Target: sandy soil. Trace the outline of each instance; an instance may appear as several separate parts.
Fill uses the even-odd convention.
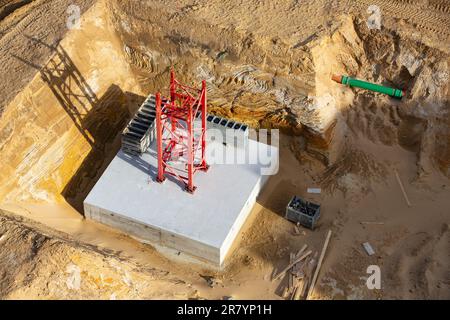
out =
[[[155,298],[174,299],[195,298],[218,299],[228,295],[237,298],[280,299],[287,280],[271,281],[271,274],[287,265],[290,255],[306,244],[318,255],[328,229],[334,232],[313,299],[450,298],[449,268],[450,178],[450,118],[449,114],[450,8],[446,1],[223,1],[96,1],[83,17],[81,30],[64,31],[57,23],[48,28],[46,12],[64,13],[66,1],[0,1],[0,41],[3,95],[0,105],[6,106],[0,120],[0,243],[0,298],[76,299],[81,298]],[[211,270],[182,255],[141,244],[113,230],[82,219],[82,202],[119,148],[118,134],[147,92],[166,88],[169,66],[173,65],[186,83],[207,79],[211,112],[244,121],[256,128],[282,128],[280,173],[270,179],[224,270]],[[322,217],[315,231],[294,232],[294,226],[282,217],[287,203],[294,194],[322,204]],[[331,73],[347,74],[404,89],[409,94],[401,101],[341,86],[330,81]],[[382,9],[382,30],[367,29],[367,7],[374,3]],[[366,285],[368,265],[381,266],[382,290],[368,290]],[[369,241],[377,253],[369,258],[361,243]],[[408,206],[396,176],[397,171],[412,206]],[[322,187],[320,196],[306,193],[308,187]],[[86,9],[95,1],[77,1]],[[25,50],[31,44],[36,50]]]
[[[46,62],[51,54],[51,50],[36,39],[45,43],[52,44],[61,40],[67,31],[66,25],[67,17],[66,11],[68,6],[73,3],[79,5],[81,13],[85,12],[94,2],[93,0],[70,1],[66,0],[0,0],[0,53],[2,57],[0,61],[0,67],[4,75],[12,75],[1,80],[0,87],[2,94],[0,98],[0,116],[8,103],[27,86],[36,73],[35,68],[31,68],[30,64],[40,65]],[[23,63],[25,59],[29,64]]]

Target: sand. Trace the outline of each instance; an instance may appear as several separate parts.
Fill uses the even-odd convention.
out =
[[[209,1],[201,5],[186,1],[96,1],[84,15],[81,29],[65,32],[55,23],[46,35],[41,34],[47,15],[35,20],[29,18],[45,9],[45,1],[22,2],[17,10],[0,11],[1,38],[2,92],[0,127],[0,243],[1,298],[79,299],[86,298],[177,299],[194,298],[219,299],[225,296],[246,299],[280,299],[286,281],[269,281],[274,269],[281,270],[288,264],[290,252],[296,252],[305,244],[319,254],[328,229],[334,233],[316,285],[314,299],[449,299],[450,287],[448,280],[449,260],[450,185],[449,46],[448,6],[445,1],[339,1],[274,1],[261,4],[257,1]],[[120,146],[119,133],[146,94],[166,87],[169,66],[174,63],[184,82],[192,83],[207,79],[211,112],[236,119],[258,128],[280,128],[280,172],[271,178],[223,271],[206,269],[188,257],[140,243],[120,233],[83,219],[81,203]],[[315,232],[302,228],[298,236],[292,224],[283,218],[285,206],[294,194],[322,204],[322,217]],[[332,73],[348,74],[408,90],[408,96],[402,101],[340,86],[329,79]],[[376,3],[383,11],[383,29],[375,31],[366,29],[367,5]],[[369,265],[381,266],[382,290],[369,290],[365,284]],[[62,75],[51,69],[51,61],[66,61]],[[361,245],[369,241],[376,254],[369,257]],[[52,4],[52,10],[65,11],[65,1]],[[406,201],[395,172],[397,171],[411,206]],[[322,188],[321,194],[307,194],[307,188]],[[25,45],[39,46],[30,57]],[[53,39],[63,38],[56,50]],[[0,8],[12,1],[1,1]],[[63,91],[60,82],[69,84]]]

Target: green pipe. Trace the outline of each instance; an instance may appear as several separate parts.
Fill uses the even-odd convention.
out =
[[[333,75],[332,79],[337,82],[346,85],[350,87],[356,87],[388,95],[392,97],[400,99],[405,96],[405,92],[401,90],[388,87],[375,84],[345,76],[341,76]]]

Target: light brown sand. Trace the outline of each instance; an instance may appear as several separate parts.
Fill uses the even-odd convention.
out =
[[[306,242],[313,251],[320,251],[326,232],[331,228],[333,237],[318,280],[314,298],[354,299],[369,298],[449,298],[449,239],[450,205],[449,192],[450,136],[448,82],[442,80],[449,65],[448,30],[435,34],[434,25],[439,22],[446,26],[448,9],[444,2],[435,2],[423,13],[423,2],[375,1],[384,11],[385,28],[377,33],[365,29],[366,2],[292,1],[273,1],[261,4],[257,1],[212,1],[194,5],[189,1],[170,2],[162,0],[151,2],[153,10],[146,10],[147,5],[137,1],[100,1],[84,16],[82,30],[69,32],[61,44],[71,62],[62,81],[72,79],[74,66],[86,80],[80,85],[72,81],[63,104],[34,68],[28,65],[36,76],[27,80],[29,84],[8,105],[0,119],[0,208],[27,219],[23,221],[4,213],[0,215],[0,238],[2,242],[0,269],[4,286],[0,287],[0,298],[219,298],[230,295],[239,298],[278,299],[285,282],[270,282],[270,274],[287,266],[290,252],[297,252]],[[165,87],[168,67],[174,63],[187,83],[208,78],[212,112],[242,120],[256,127],[282,128],[286,134],[280,137],[281,165],[279,174],[271,178],[223,271],[210,270],[172,252],[160,252],[101,225],[85,221],[80,213],[82,201],[120,146],[116,136],[145,94]],[[317,230],[295,236],[292,225],[282,217],[287,203],[294,194],[322,204],[322,217]],[[407,87],[410,95],[402,102],[340,86],[329,79],[336,72]],[[371,291],[365,286],[366,268],[374,263],[382,269],[382,290]],[[395,175],[397,170],[412,206],[408,207]],[[361,245],[369,241],[377,254],[368,258]],[[322,187],[321,195],[306,194],[307,187]],[[404,61],[410,54],[420,65],[419,69]],[[203,276],[214,276],[215,288],[209,288]],[[81,288],[72,288],[77,279],[79,269]],[[10,258],[30,254],[28,261]],[[31,269],[33,281],[25,281]],[[86,87],[94,93],[86,96]],[[73,94],[82,94],[80,101]]]

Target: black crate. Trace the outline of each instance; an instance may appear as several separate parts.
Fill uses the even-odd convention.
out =
[[[295,223],[299,223],[303,226],[308,228],[312,230],[314,229],[317,222],[320,217],[320,205],[315,204],[307,201],[305,201],[295,195],[287,207],[286,212],[286,219]]]

